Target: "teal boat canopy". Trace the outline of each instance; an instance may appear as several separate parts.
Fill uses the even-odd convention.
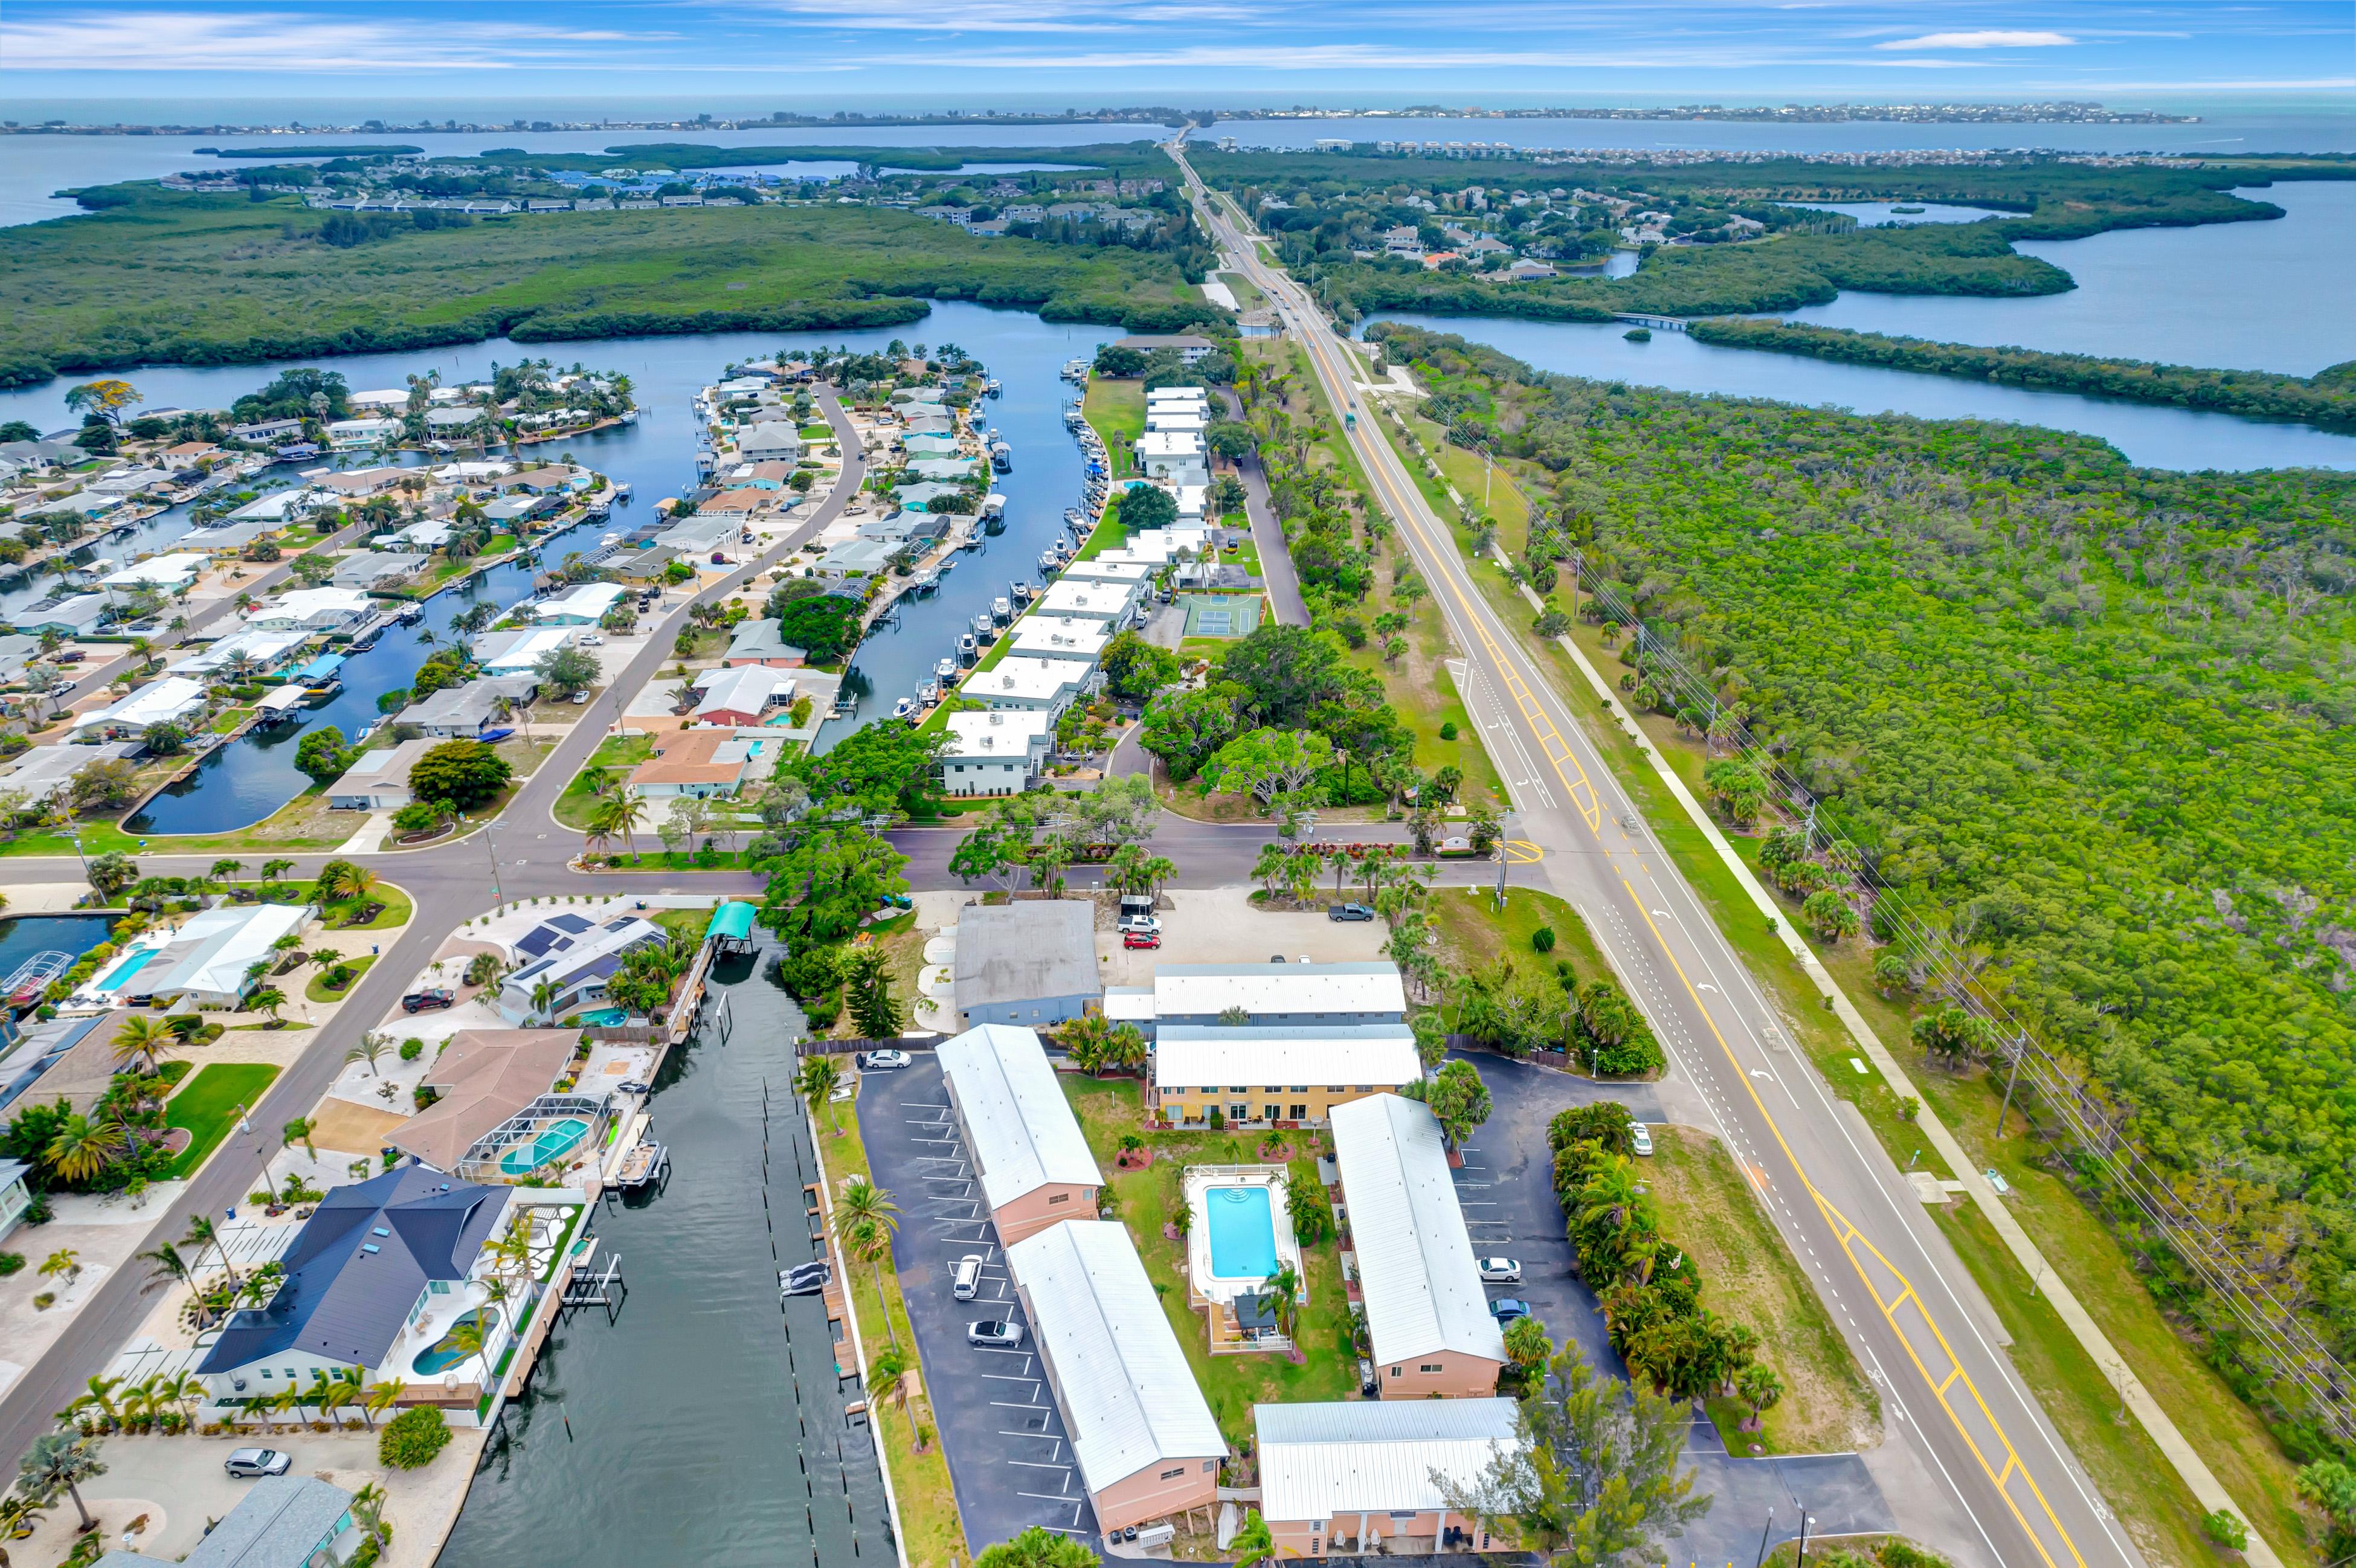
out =
[[[706,940],[718,939],[738,941],[750,939],[756,907],[748,902],[730,900],[720,904],[715,911],[706,932]]]

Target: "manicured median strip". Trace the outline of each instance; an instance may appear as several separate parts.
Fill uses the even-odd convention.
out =
[[[194,1173],[235,1125],[241,1105],[249,1114],[282,1070],[277,1064],[215,1062],[201,1067],[166,1104],[166,1125],[188,1131],[192,1138],[169,1172],[176,1179]]]

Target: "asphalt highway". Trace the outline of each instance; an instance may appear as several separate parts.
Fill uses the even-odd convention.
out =
[[[1357,415],[1348,441],[1423,572],[1468,663],[1468,703],[1515,802],[1514,834],[1546,851],[1530,876],[1575,906],[1644,1007],[1679,1072],[1697,1085],[1720,1133],[1880,1392],[1889,1433],[1876,1467],[1906,1532],[1961,1560],[2016,1568],[2142,1568],[2142,1560],[1991,1337],[1994,1315],[1889,1157],[1793,1046],[1773,1008],[1542,673],[1469,576],[1454,539],[1387,441],[1360,386],[1365,364],[1290,275],[1269,263],[1230,205],[1211,197],[1174,143],[1169,147],[1226,262],[1269,295],[1335,409]]]

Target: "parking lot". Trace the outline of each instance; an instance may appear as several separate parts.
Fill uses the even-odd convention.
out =
[[[1096,1522],[1058,1412],[1028,1335],[1018,1349],[986,1349],[966,1342],[968,1324],[988,1318],[1020,1318],[1011,1279],[932,1053],[917,1051],[909,1069],[862,1075],[855,1104],[875,1181],[893,1195],[903,1214],[893,1250],[968,1540],[980,1545],[1006,1541],[1033,1524],[1095,1542]],[[956,1262],[969,1254],[983,1258],[978,1299],[960,1303],[949,1294]]]

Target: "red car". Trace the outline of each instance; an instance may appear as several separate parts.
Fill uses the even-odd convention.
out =
[[[1162,944],[1159,933],[1132,930],[1122,933],[1124,949],[1157,949]]]

